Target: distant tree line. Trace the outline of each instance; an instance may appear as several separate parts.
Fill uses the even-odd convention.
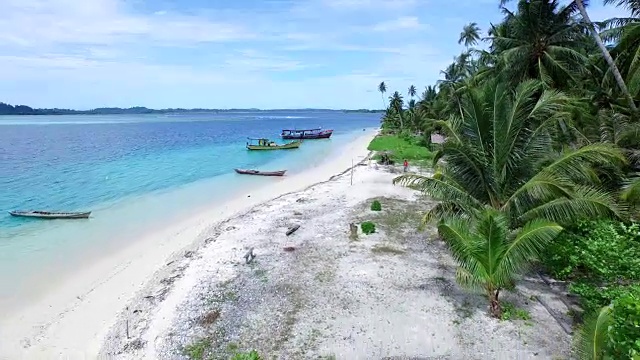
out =
[[[190,109],[178,108],[156,109],[151,109],[144,107],[132,107],[128,108],[110,107],[99,108],[88,110],[79,110],[69,109],[49,108],[39,109],[24,105],[12,105],[0,102],[0,115],[104,115],[127,114],[156,114],[179,113],[217,112],[250,111],[265,111],[263,110],[254,108],[244,109],[212,109],[198,108]],[[269,111],[337,111],[332,109],[273,109]],[[382,110],[377,110],[360,109],[356,110],[340,110],[347,113],[356,112],[368,113],[385,112]]]

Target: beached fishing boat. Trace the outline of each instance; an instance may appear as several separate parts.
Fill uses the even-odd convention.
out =
[[[87,212],[58,212],[36,211],[24,211],[16,210],[14,211],[9,211],[9,214],[16,217],[26,217],[46,219],[85,219],[90,217],[91,211]]]
[[[292,130],[288,129],[283,129],[281,135],[282,139],[323,139],[330,138],[333,132],[331,129],[327,130],[323,130],[319,128],[315,129],[296,129]]]
[[[301,145],[301,141],[295,141],[280,145],[266,138],[256,139],[249,138],[246,147],[250,150],[272,150],[293,149],[297,148]]]
[[[250,169],[235,169],[235,171],[239,174],[255,175],[266,176],[283,176],[286,172],[286,170],[276,171],[261,171]]]

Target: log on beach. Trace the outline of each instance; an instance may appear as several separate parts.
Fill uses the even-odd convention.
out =
[[[295,232],[296,231],[300,228],[300,225],[295,225],[291,227],[290,227],[288,231],[286,232],[286,236],[288,236]]]

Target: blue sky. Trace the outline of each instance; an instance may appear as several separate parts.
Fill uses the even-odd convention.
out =
[[[404,93],[412,83],[421,91],[427,85],[434,84],[440,76],[439,72],[464,48],[456,43],[463,24],[476,21],[483,30],[502,17],[496,0],[158,0],[0,0],[0,101],[37,107],[56,107],[85,109],[103,106],[118,106],[236,108],[381,108],[382,101],[376,88],[379,81],[386,81],[390,91],[398,90]],[[603,7],[600,1],[593,1],[589,9],[593,20],[625,15],[614,7]]]

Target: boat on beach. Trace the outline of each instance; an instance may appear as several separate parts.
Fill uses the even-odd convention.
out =
[[[239,174],[255,175],[264,176],[283,176],[286,172],[288,170],[272,171],[261,171],[250,169],[233,169]]]
[[[45,219],[86,219],[90,217],[91,211],[87,212],[59,212],[37,211],[27,211],[15,210],[13,211],[9,211],[9,215],[17,217],[25,217]]]
[[[270,139],[262,138],[258,139],[248,138],[249,141],[246,146],[248,150],[273,150],[296,149],[301,145],[301,141],[294,141],[284,144],[277,144],[273,141],[268,140]]]
[[[281,135],[282,139],[326,139],[331,137],[333,130],[330,129],[326,130],[322,130],[320,127],[315,129],[283,129]]]

